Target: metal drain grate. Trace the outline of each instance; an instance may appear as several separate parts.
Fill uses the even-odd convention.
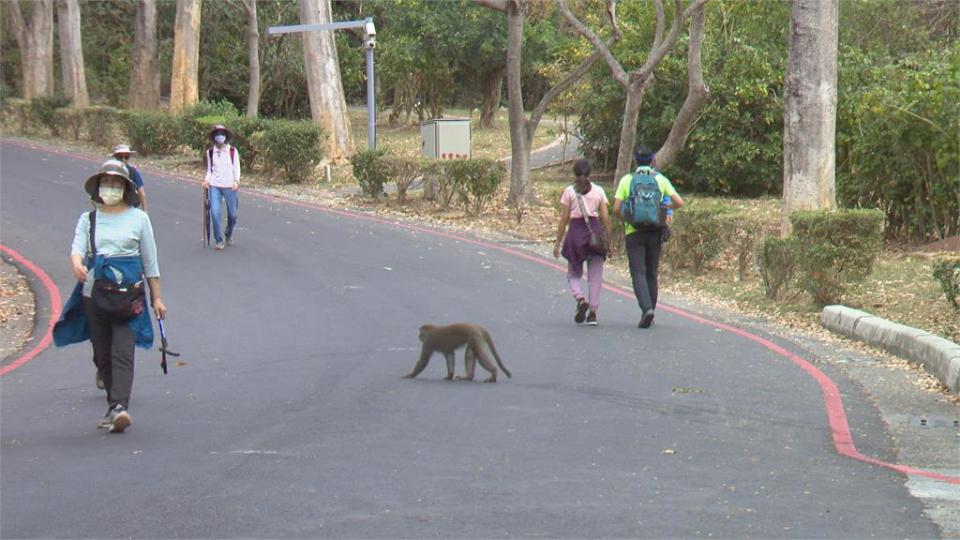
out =
[[[924,415],[922,416],[913,416],[909,417],[908,424],[915,427],[946,428],[955,428],[960,429],[960,419],[946,416],[940,416]]]

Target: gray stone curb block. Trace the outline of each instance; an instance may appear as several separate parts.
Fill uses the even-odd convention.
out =
[[[845,336],[856,339],[898,355],[923,364],[929,372],[935,376],[953,392],[960,392],[960,345],[943,338],[918,329],[889,321],[862,311],[844,306],[836,305],[825,307],[821,315],[821,324],[826,328]]]

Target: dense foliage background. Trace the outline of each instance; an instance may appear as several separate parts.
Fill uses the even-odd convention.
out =
[[[960,233],[960,41],[960,3],[953,0],[841,0],[837,138],[837,184],[839,201],[843,206],[880,208],[886,215],[888,235],[917,240],[940,238]],[[787,57],[789,3],[742,0],[713,0],[708,4],[707,35],[704,45],[704,74],[712,95],[688,139],[687,147],[667,172],[684,191],[743,196],[778,194],[782,180],[783,80]],[[335,19],[375,18],[378,28],[378,106],[382,112],[393,108],[397,95],[418,106],[409,121],[432,117],[450,108],[477,109],[503,74],[505,41],[504,15],[466,1],[334,1]],[[95,102],[124,107],[127,94],[135,1],[131,0],[81,1],[83,41],[89,92]],[[293,119],[310,117],[299,36],[267,37],[266,27],[298,22],[296,0],[265,0],[258,3],[263,82],[260,115]],[[247,91],[246,19],[239,5],[226,1],[203,2],[200,77],[200,99],[229,102],[242,112]],[[529,4],[523,55],[525,106],[531,108],[547,88],[590,50],[561,19],[549,1]],[[576,116],[586,147],[601,169],[614,167],[625,95],[601,62],[576,89],[554,103],[553,113]],[[664,140],[686,93],[686,42],[682,39],[656,72],[656,85],[645,95],[637,139],[655,147]],[[650,48],[655,17],[649,2],[623,2],[618,6],[624,36],[614,53],[628,70],[641,64]],[[359,34],[336,32],[346,99],[358,105],[365,102],[363,51]],[[0,2],[0,95],[16,95],[20,77],[19,53],[3,6]],[[157,0],[163,92],[168,94],[175,0]],[[590,0],[577,5],[587,23],[603,35],[602,1]]]

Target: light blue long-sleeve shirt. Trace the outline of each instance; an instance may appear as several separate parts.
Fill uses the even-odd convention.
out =
[[[137,256],[141,258],[144,276],[148,278],[155,278],[160,276],[156,244],[150,219],[146,213],[136,208],[129,208],[119,213],[97,212],[95,237],[97,254],[106,257]],[[89,212],[84,212],[80,217],[76,227],[71,254],[90,257],[89,236],[90,229]],[[93,272],[90,272],[83,289],[83,296],[90,296],[93,284]],[[140,276],[117,277],[123,281],[138,281]]]

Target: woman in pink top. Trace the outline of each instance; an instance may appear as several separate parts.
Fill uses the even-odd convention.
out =
[[[593,253],[589,247],[590,227],[597,233],[601,225],[610,239],[611,227],[608,211],[608,200],[603,188],[590,181],[591,166],[589,161],[582,159],[574,163],[575,183],[564,190],[560,200],[561,212],[553,254],[557,259],[562,254],[568,261],[567,279],[572,294],[577,303],[574,320],[577,324],[585,322],[589,325],[596,325],[605,256]],[[581,284],[584,261],[587,265],[589,300],[585,300]],[[586,217],[581,209],[581,201]]]

